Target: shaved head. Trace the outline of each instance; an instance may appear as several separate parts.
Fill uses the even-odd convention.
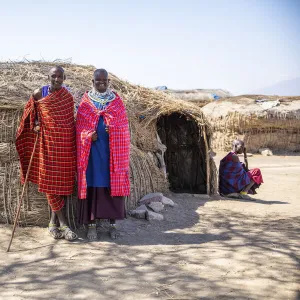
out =
[[[242,154],[244,152],[245,144],[244,146],[244,141],[243,141],[239,139],[235,139],[232,144],[233,146],[233,151],[238,154]]]
[[[49,72],[50,73],[52,73],[56,71],[60,71],[63,75],[65,73],[64,69],[60,66],[55,66],[51,68]]]
[[[64,69],[60,66],[54,66],[56,67],[52,67],[49,72],[48,78],[50,81],[51,90],[53,91],[58,90],[62,87],[63,82],[66,78],[64,71]]]
[[[108,72],[104,69],[96,69],[94,72],[92,82],[93,82],[93,86],[98,92],[102,93],[106,92],[107,89],[110,81],[108,78]]]
[[[241,144],[240,145],[244,146],[244,141],[243,141],[239,139],[235,139],[232,144],[233,148],[235,145]]]
[[[104,69],[97,69],[95,70],[93,75],[94,79],[98,76],[103,75],[105,75],[106,78],[108,78],[108,72]]]

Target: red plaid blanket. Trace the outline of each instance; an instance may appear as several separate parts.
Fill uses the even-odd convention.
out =
[[[33,150],[34,142],[36,135],[33,131],[34,123],[37,114],[41,128],[39,135],[37,146],[30,171],[29,181],[39,185],[39,191],[51,194],[60,195],[68,195],[73,193],[75,180],[76,164],[76,148],[75,135],[74,112],[74,103],[72,95],[64,88],[52,93],[47,96],[37,101],[31,97],[27,103],[17,132],[16,147],[19,154],[21,167],[21,181],[24,182],[30,158]]]
[[[109,127],[110,166],[110,178],[111,196],[126,196],[130,194],[129,166],[130,144],[130,137],[128,120],[125,107],[120,97],[116,93],[116,98],[102,111],[96,108],[86,93],[85,93],[78,108],[76,123],[77,160],[78,192],[79,199],[85,199],[87,190],[86,173],[91,145],[91,135],[96,130],[100,116],[103,116],[105,124]]]

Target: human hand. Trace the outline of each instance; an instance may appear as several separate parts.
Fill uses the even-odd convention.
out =
[[[97,132],[95,132],[97,131],[93,132],[92,136],[92,140],[93,142],[97,140],[98,136],[97,137]]]
[[[40,130],[40,126],[38,125],[36,125],[33,130],[34,130],[35,133],[38,133]]]

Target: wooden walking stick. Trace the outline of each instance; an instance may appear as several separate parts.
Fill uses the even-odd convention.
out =
[[[12,232],[11,237],[7,250],[8,253],[9,251],[11,246],[15,231],[19,216],[26,188],[30,170],[32,162],[36,147],[39,135],[38,131],[37,133],[33,149],[29,163],[27,170],[27,171],[24,184],[23,187],[20,200],[18,206],[14,222],[14,224]]]

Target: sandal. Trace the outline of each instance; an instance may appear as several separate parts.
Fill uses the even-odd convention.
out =
[[[63,238],[63,234],[62,233],[59,229],[60,228],[57,228],[56,224],[50,223],[49,223],[48,227],[48,231],[51,236],[55,239],[61,239]]]
[[[120,235],[115,226],[114,225],[110,225],[109,230],[109,234],[112,239],[117,239]]]
[[[96,224],[88,224],[88,227],[87,238],[89,241],[93,241],[97,239],[97,233]]]
[[[248,192],[242,191],[240,193],[240,198],[245,200],[256,201],[256,199],[251,198],[248,194]]]
[[[78,237],[76,233],[71,230],[68,226],[64,226],[60,227],[60,230],[62,234],[63,238],[69,241],[72,241],[77,239]]]
[[[240,198],[240,194],[238,193],[231,193],[226,195],[225,196],[225,197],[237,199]]]

